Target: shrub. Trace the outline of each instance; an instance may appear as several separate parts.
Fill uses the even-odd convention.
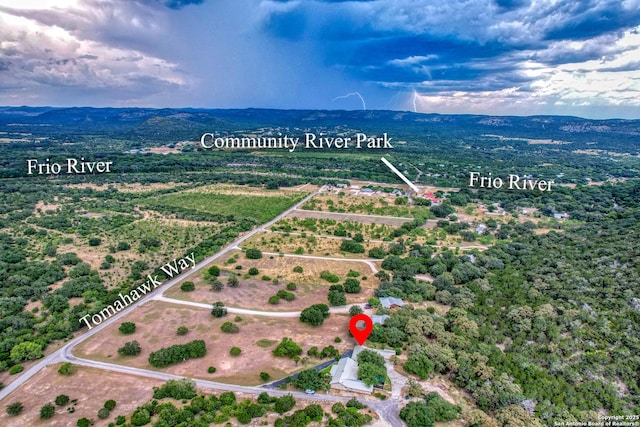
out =
[[[24,408],[22,403],[20,402],[14,402],[10,404],[9,404],[6,409],[7,414],[15,416],[20,414],[22,412]]]
[[[342,292],[335,290],[334,291],[330,291],[328,295],[328,300],[332,306],[342,306],[347,304],[347,300],[345,294]]]
[[[89,427],[91,426],[91,422],[89,419],[85,418],[82,418],[77,420],[76,425],[78,427]]]
[[[187,282],[182,283],[180,287],[180,289],[184,292],[190,292],[195,290],[195,285],[194,283],[190,281],[185,281]]]
[[[131,334],[135,332],[136,328],[136,324],[132,322],[124,322],[119,326],[119,331],[123,334]]]
[[[160,387],[154,387],[153,399],[173,398],[177,400],[188,399],[192,399],[197,395],[195,383],[192,379],[185,378],[178,380],[169,380]]]
[[[325,304],[315,304],[311,306],[306,308],[301,312],[300,319],[303,322],[309,323],[313,326],[320,326],[329,315],[329,307]]]
[[[135,356],[141,353],[141,348],[139,344],[135,339],[134,341],[126,342],[123,347],[119,348],[118,350],[118,354],[126,356]]]
[[[290,395],[283,396],[275,400],[274,410],[280,414],[282,414],[290,410],[294,407],[296,402],[294,398]]]
[[[104,407],[110,411],[114,409],[116,406],[116,401],[111,399],[106,401],[105,400]]]
[[[357,305],[352,305],[349,310],[349,314],[352,316],[363,313],[364,312],[362,308],[361,307]]]
[[[252,276],[255,276],[259,274],[259,270],[255,267],[253,267],[248,270],[248,274]]]
[[[151,365],[155,367],[164,367],[175,363],[182,362],[184,359],[204,357],[206,354],[206,348],[204,340],[195,340],[185,344],[177,344],[166,348],[162,348],[150,354],[148,360]]]
[[[297,289],[297,285],[296,284],[292,282],[293,283],[288,283],[286,286],[287,290],[293,291]]]
[[[349,270],[347,277],[359,277],[360,275],[359,271]]]
[[[88,241],[89,246],[99,246],[102,242],[103,241],[99,238],[95,237],[91,238]]]
[[[238,347],[235,347],[235,346],[230,349],[230,355],[235,357],[240,355],[242,350]]]
[[[117,250],[120,251],[129,250],[131,247],[129,243],[122,241],[117,244]]]
[[[222,302],[217,302],[213,304],[213,305],[211,313],[213,317],[222,317],[226,315],[227,313],[227,309]]]
[[[61,406],[65,405],[70,401],[69,396],[63,394],[56,396],[55,401],[56,405]]]
[[[211,289],[216,292],[219,292],[223,290],[224,286],[224,285],[220,280],[216,279],[211,282]]]
[[[325,270],[320,273],[320,277],[325,280],[331,283],[336,283],[340,281],[340,278],[336,275],[327,270]]]
[[[12,368],[9,370],[9,374],[12,375],[22,372],[24,370],[24,366],[20,364],[10,367]]]
[[[207,270],[209,275],[212,277],[218,277],[220,274],[220,269],[219,267],[214,265]]]
[[[48,419],[52,418],[55,413],[55,407],[50,403],[48,403],[40,408],[40,419]]]
[[[261,379],[266,382],[267,380],[268,382],[271,378],[270,374],[266,372],[263,371],[259,373]]]
[[[251,249],[247,249],[245,253],[246,258],[251,259],[258,259],[262,258],[262,253],[260,250],[253,248]]]
[[[343,240],[341,245],[340,248],[341,251],[352,253],[364,253],[365,249],[363,245],[355,241],[351,240]]]
[[[298,265],[293,268],[293,272],[298,273],[303,273],[303,267]]]
[[[109,417],[110,411],[106,408],[102,407],[98,412],[98,418],[103,419],[107,419],[105,418]]]
[[[237,276],[235,274],[231,274],[228,278],[227,285],[232,288],[234,288],[238,286],[239,285],[239,281]]]
[[[209,368],[208,366],[207,372],[211,374],[215,373],[216,372],[216,368],[212,366],[210,366]]]
[[[133,413],[131,417],[131,424],[134,426],[142,426],[150,423],[151,419],[150,413],[146,408],[138,407]]]
[[[68,376],[72,375],[77,371],[77,367],[71,363],[67,362],[62,364],[58,370],[59,374]]]
[[[342,341],[342,339],[338,336],[337,335],[334,339],[334,342],[337,343],[341,343]]]
[[[188,332],[188,328],[185,326],[181,326],[177,328],[177,334],[181,336],[184,335],[186,335]]]
[[[350,293],[359,293],[361,290],[360,281],[354,278],[347,278],[344,283],[344,286],[345,292]]]
[[[231,322],[227,321],[228,322],[224,322],[221,326],[221,330],[226,333],[238,333],[239,331],[239,327],[235,324]]]
[[[290,338],[284,337],[278,346],[272,352],[273,355],[279,357],[285,357],[292,358],[298,356],[302,354],[302,348],[298,345]]]
[[[272,296],[271,296],[268,301],[270,304],[274,304],[274,305],[279,303],[280,299],[280,297],[276,295]]]

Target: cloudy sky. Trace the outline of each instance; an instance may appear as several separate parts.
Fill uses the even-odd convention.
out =
[[[423,112],[533,115],[538,114],[564,114],[595,118],[640,118],[640,0],[358,0],[0,0],[0,105],[200,107],[223,108],[387,109]]]

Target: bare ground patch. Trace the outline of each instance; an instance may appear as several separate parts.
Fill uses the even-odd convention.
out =
[[[10,416],[3,410],[0,414],[0,424],[4,427],[18,427],[44,425],[58,427],[75,426],[77,420],[84,417],[95,420],[95,426],[105,426],[120,414],[130,414],[139,406],[151,399],[153,392],[152,387],[161,385],[163,381],[113,372],[107,372],[99,369],[79,366],[76,373],[71,376],[64,376],[57,373],[60,364],[54,364],[43,369],[17,390],[2,400],[1,405],[4,409],[8,404],[18,401],[23,403],[24,409],[19,416]],[[115,400],[117,405],[108,419],[100,420],[97,416],[98,411],[109,398]],[[39,411],[49,401],[56,407],[56,414],[46,422],[39,420]],[[78,399],[76,406],[70,403],[61,407],[54,404],[55,397],[64,393],[71,399]],[[75,413],[68,413],[66,407],[75,407]]]
[[[241,331],[236,334],[225,334],[219,328],[223,322],[234,321],[235,316],[231,315],[221,318],[213,318],[208,310],[160,302],[152,301],[141,306],[122,320],[137,323],[136,333],[124,336],[118,331],[119,323],[110,326],[75,348],[73,353],[80,357],[141,368],[168,372],[173,374],[244,385],[255,385],[263,383],[258,375],[263,371],[268,372],[274,380],[306,367],[301,363],[297,364],[289,359],[273,357],[271,353],[277,344],[263,348],[256,343],[265,337],[278,342],[285,337],[291,338],[302,347],[304,354],[312,346],[324,347],[331,344],[341,352],[353,346],[353,340],[348,337],[348,315],[331,315],[322,326],[315,328],[301,322],[296,318],[276,318],[243,315],[241,321],[236,322]],[[203,358],[193,359],[161,369],[152,368],[147,362],[150,352],[175,344],[182,344],[197,339],[203,339],[207,346],[207,355]],[[136,357],[118,356],[117,351],[126,341],[138,340],[143,351]],[[187,326],[190,330],[185,336],[178,336],[175,329],[182,325]],[[234,346],[241,348],[243,353],[238,357],[229,356],[229,350]],[[216,367],[217,373],[208,374],[206,369],[210,366]],[[341,343],[333,342],[336,335],[342,339]],[[313,359],[309,366],[320,361]]]

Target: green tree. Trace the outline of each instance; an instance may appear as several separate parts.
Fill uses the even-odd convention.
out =
[[[10,356],[11,360],[15,363],[22,363],[20,362],[36,359],[42,357],[42,346],[34,342],[26,341],[16,345],[11,349]]]
[[[352,240],[343,240],[341,245],[340,248],[341,251],[352,253],[364,253],[365,249],[363,245]]]
[[[123,347],[119,348],[118,350],[118,354],[126,356],[135,356],[139,354],[140,354],[141,350],[140,344],[135,340],[134,341],[126,342]]]
[[[110,411],[114,409],[116,406],[116,401],[111,399],[110,399],[106,401],[105,400],[104,407]]]
[[[194,282],[188,281],[186,281],[181,284],[180,289],[184,292],[190,292],[195,290],[195,286]]]
[[[302,310],[300,317],[301,322],[309,323],[313,326],[318,326],[323,324],[325,318],[329,316],[329,309],[327,305],[323,304],[316,304]]]
[[[426,355],[419,353],[414,353],[409,356],[407,360],[403,366],[406,371],[418,375],[420,378],[425,379],[429,378],[432,373],[434,368],[434,364]]]
[[[7,406],[6,411],[7,414],[15,416],[20,414],[23,410],[24,408],[22,403],[20,402],[13,402]]]
[[[211,282],[211,290],[218,292],[222,291],[224,287],[224,285],[220,280],[216,279]]]
[[[248,274],[252,276],[255,276],[259,274],[259,270],[255,267],[251,267],[248,271]]]
[[[238,326],[234,323],[230,322],[226,321],[228,322],[224,322],[221,326],[221,330],[226,333],[238,333],[240,330]]]
[[[72,375],[77,371],[77,367],[71,363],[67,362],[66,362],[62,364],[58,370],[58,373],[62,375],[68,376]]]
[[[92,423],[91,422],[89,419],[85,418],[82,418],[77,420],[76,425],[78,427],[90,427]]]
[[[279,357],[285,357],[292,358],[298,356],[302,354],[302,350],[300,346],[295,343],[291,338],[284,337],[276,348],[272,352],[273,355]]]
[[[119,326],[119,331],[123,334],[131,334],[135,332],[136,328],[136,324],[132,322],[124,322]]]
[[[293,272],[299,273],[303,273],[303,267],[298,265],[293,268]]]
[[[70,401],[69,396],[63,394],[56,396],[55,401],[56,405],[61,406],[67,405],[66,404]]]
[[[364,312],[362,308],[360,306],[356,305],[352,305],[349,310],[349,314],[352,316],[363,313]]]
[[[328,299],[331,305],[336,306],[342,306],[347,304],[347,300],[345,295],[344,292],[339,291],[335,290],[331,290],[328,295]]]
[[[151,422],[151,417],[149,412],[146,408],[138,407],[133,413],[131,417],[131,424],[134,426],[142,426],[147,424]]]
[[[296,402],[292,395],[289,394],[276,399],[275,402],[274,409],[277,413],[282,414],[290,410],[294,407]]]
[[[215,266],[211,266],[207,271],[210,277],[218,277],[220,274],[220,269],[218,266],[214,265]]]
[[[40,415],[40,419],[49,419],[53,417],[55,413],[55,407],[50,403],[48,403],[41,407],[39,417]]]
[[[251,259],[258,259],[262,258],[262,253],[260,250],[253,248],[249,249],[247,249],[245,253],[246,258]]]
[[[177,334],[183,336],[181,335],[186,335],[188,332],[188,328],[185,326],[181,326],[177,328]]]
[[[234,288],[238,286],[239,285],[239,281],[237,276],[235,274],[231,274],[228,278],[227,283],[228,286],[232,288]]]
[[[344,288],[346,293],[359,293],[361,290],[360,281],[354,278],[347,278],[344,283]]]
[[[270,374],[266,372],[262,371],[261,373],[260,371],[260,378],[264,381],[266,382],[270,380],[271,378]]]
[[[314,369],[307,369],[300,372],[296,380],[295,381],[295,385],[299,388],[305,390],[309,389],[313,390],[317,390],[321,389],[325,386],[322,374],[318,371]]]
[[[236,357],[240,355],[242,351],[239,347],[235,347],[235,346],[230,349],[230,355]]]
[[[106,408],[102,407],[98,412],[98,418],[103,419],[105,419],[109,417],[110,413],[110,411]]]
[[[222,317],[226,315],[227,315],[227,309],[222,302],[217,302],[213,304],[211,314],[215,317]]]

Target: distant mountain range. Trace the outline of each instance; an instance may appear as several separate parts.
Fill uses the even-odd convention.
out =
[[[56,137],[95,133],[122,138],[165,140],[195,139],[203,132],[253,130],[266,127],[276,127],[290,130],[344,127],[369,132],[392,132],[399,137],[406,138],[422,135],[465,138],[492,135],[511,137],[562,140],[574,142],[606,142],[608,146],[618,141],[627,147],[640,147],[640,120],[625,120],[619,119],[597,120],[566,116],[500,116],[427,114],[393,111],[287,110],[257,109],[195,109],[101,108],[80,107],[66,108],[44,107],[0,107],[0,130],[8,133],[29,132],[36,136]]]

